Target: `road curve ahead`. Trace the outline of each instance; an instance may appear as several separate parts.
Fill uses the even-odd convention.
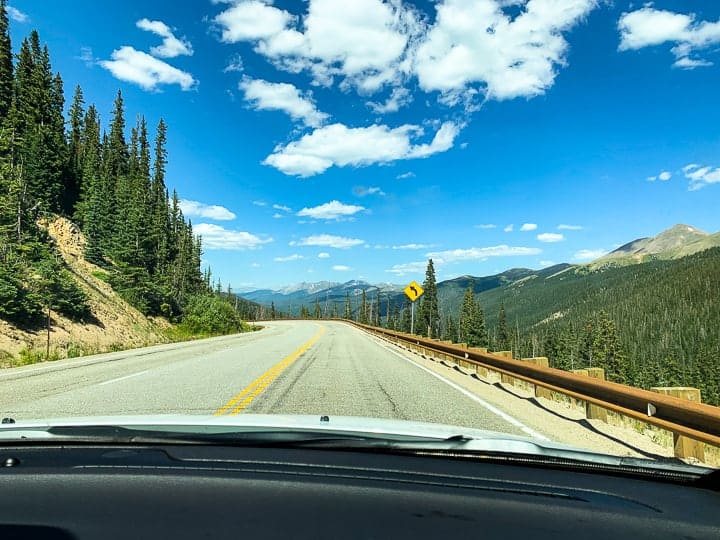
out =
[[[181,344],[166,345],[0,371],[0,415],[21,419],[126,414],[201,414],[232,415],[245,413],[344,415],[427,421],[480,428],[528,436],[527,429],[403,355],[360,330],[339,322],[315,321],[277,321],[266,323],[263,331]]]

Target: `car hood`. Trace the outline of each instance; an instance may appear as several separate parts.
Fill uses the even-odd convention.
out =
[[[53,428],[114,427],[149,432],[196,435],[269,433],[319,433],[331,436],[361,436],[380,440],[387,439],[402,443],[405,448],[412,448],[413,442],[422,440],[425,449],[429,439],[438,442],[431,448],[475,452],[482,452],[553,457],[614,466],[637,466],[678,470],[695,473],[706,470],[705,468],[676,463],[656,462],[652,460],[602,454],[554,442],[481,429],[415,421],[375,418],[340,416],[262,414],[243,414],[235,416],[187,415],[165,415],[103,416],[56,418],[45,420],[21,420],[0,424],[0,443],[12,441],[48,441],[63,438],[53,433]]]

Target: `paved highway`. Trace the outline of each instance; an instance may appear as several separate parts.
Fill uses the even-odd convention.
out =
[[[456,388],[387,345],[355,328],[338,322],[279,321],[266,324],[266,328],[259,332],[179,344],[175,344],[3,370],[0,374],[0,414],[18,419],[34,419],[67,416],[174,413],[231,415],[243,413],[272,413],[346,415],[418,420],[476,427],[522,435],[535,434],[531,430],[491,410],[467,392]]]

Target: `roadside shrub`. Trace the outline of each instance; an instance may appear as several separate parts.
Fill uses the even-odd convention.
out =
[[[244,324],[239,315],[229,303],[213,295],[196,295],[189,298],[184,308],[184,314],[180,325],[181,329],[191,334],[206,334],[218,335],[234,333],[244,331]]]

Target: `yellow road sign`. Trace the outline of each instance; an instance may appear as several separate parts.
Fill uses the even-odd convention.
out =
[[[414,303],[424,292],[423,288],[417,283],[417,282],[413,281],[405,287],[404,291],[408,298]]]

